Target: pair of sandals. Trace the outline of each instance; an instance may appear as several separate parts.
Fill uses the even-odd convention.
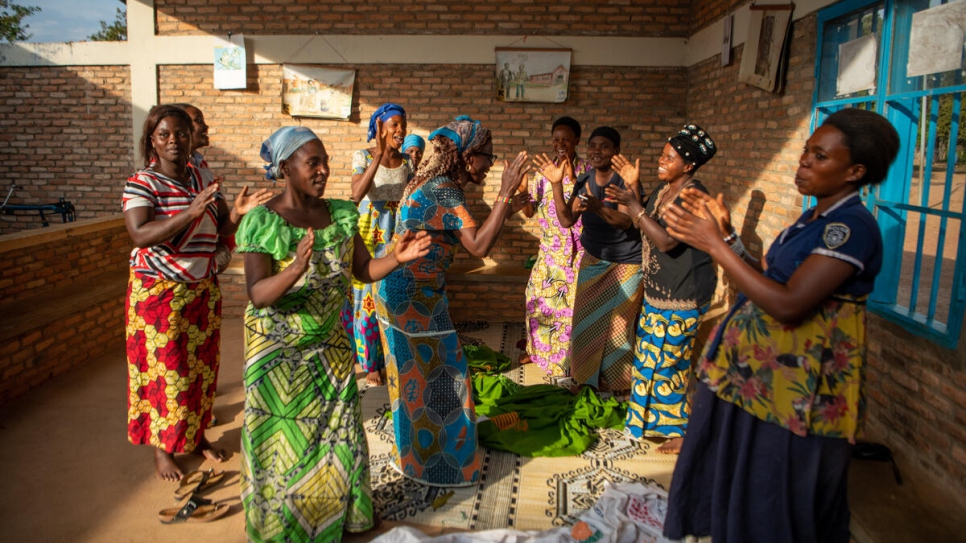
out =
[[[224,478],[224,472],[215,472],[212,468],[207,471],[196,470],[185,474],[175,492],[175,499],[180,500],[178,507],[163,509],[158,514],[159,521],[165,524],[173,524],[187,522],[209,522],[224,516],[231,507],[227,504],[214,504],[211,500],[200,497],[199,493],[215,485]]]

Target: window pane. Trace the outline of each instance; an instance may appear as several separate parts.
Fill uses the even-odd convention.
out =
[[[893,40],[891,69],[889,80],[890,93],[897,93],[936,89],[959,85],[966,83],[966,73],[964,69],[964,36],[962,32],[963,25],[966,21],[966,5],[962,1],[952,2],[945,0],[898,0],[896,7],[895,26],[895,35],[908,38]],[[950,63],[956,66],[949,70]],[[914,75],[909,77],[910,68]],[[914,31],[914,21],[917,27]]]
[[[854,43],[858,39],[869,35],[874,36],[875,50],[879,52],[881,31],[884,14],[884,3],[877,3],[861,10],[827,22],[823,27],[822,48],[820,55],[820,76],[818,97],[819,101],[868,96],[874,94],[875,88],[838,94],[840,83],[840,72],[847,71],[845,64],[840,71],[840,53],[842,44]]]

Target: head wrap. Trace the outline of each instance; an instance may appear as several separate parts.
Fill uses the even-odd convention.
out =
[[[597,128],[592,132],[588,141],[598,136],[604,137],[612,142],[616,148],[620,148],[621,137],[618,131],[613,128],[605,126],[602,126]]]
[[[408,149],[412,147],[417,147],[421,150],[425,150],[425,142],[423,138],[415,134],[408,134],[404,140],[401,150],[404,152]]]
[[[406,119],[406,111],[400,106],[393,103],[385,103],[375,111],[370,118],[367,136],[367,142],[372,140],[377,136],[376,132],[377,128],[377,120],[384,122],[395,116],[400,116]]]
[[[709,135],[702,129],[698,126],[694,124],[687,124],[674,136],[668,139],[668,143],[675,149],[685,162],[693,163],[697,167],[702,165],[712,158],[716,152],[716,145]]]
[[[443,136],[449,139],[455,143],[459,152],[462,153],[470,149],[475,149],[484,143],[489,137],[490,131],[481,125],[480,121],[475,121],[468,116],[463,115],[456,118],[455,121],[434,131],[430,134],[428,139],[432,141],[436,136]]]
[[[266,171],[266,179],[273,180],[280,178],[279,164],[308,142],[319,139],[317,135],[308,128],[300,126],[287,126],[277,130],[263,143],[260,152],[260,157],[268,163],[265,167]]]

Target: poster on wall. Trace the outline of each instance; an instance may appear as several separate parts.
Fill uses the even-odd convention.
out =
[[[962,69],[963,63],[963,50],[966,39],[966,1],[957,1],[916,12],[912,17],[909,46],[909,56],[907,66],[907,78]]]
[[[782,89],[785,70],[787,65],[786,42],[790,25],[793,5],[773,5],[751,6],[749,26],[738,77],[739,82],[750,84],[771,92],[778,92]]]
[[[214,57],[213,61],[214,71],[214,87],[219,90],[242,89],[247,88],[246,59],[246,52],[244,42],[244,36],[240,34],[229,34],[227,37],[214,37]]]
[[[561,103],[567,100],[572,49],[502,48],[496,48],[495,78],[498,100],[508,102],[530,102]]]
[[[355,74],[355,70],[336,69],[307,65],[283,65],[282,105],[284,113],[295,116],[337,119],[347,119],[351,116],[352,99]]]
[[[875,35],[870,34],[839,45],[838,68],[836,83],[836,96],[842,96],[866,90],[874,90],[875,86],[876,72],[877,44]]]

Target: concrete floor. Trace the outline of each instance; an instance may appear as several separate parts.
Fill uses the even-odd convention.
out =
[[[175,505],[172,494],[176,485],[155,478],[151,448],[131,446],[126,439],[126,365],[122,344],[108,354],[41,387],[0,410],[0,540],[23,542],[167,542],[176,538],[209,543],[245,541],[244,518],[238,495],[240,427],[244,396],[241,384],[242,321],[230,318],[224,322],[219,392],[214,411],[220,424],[209,431],[208,438],[229,452],[229,460],[216,468],[225,470],[228,477],[205,496],[232,506],[227,516],[214,522],[167,526],[157,521],[157,511]],[[855,520],[856,543],[966,542],[966,515],[950,500],[920,484],[911,471],[902,465],[906,486],[896,487],[888,464],[853,462],[850,492]],[[386,522],[377,531],[344,539],[348,543],[361,543],[396,524]],[[185,469],[201,468],[204,460],[197,455],[178,456]],[[428,533],[440,533],[440,528],[419,527]]]

